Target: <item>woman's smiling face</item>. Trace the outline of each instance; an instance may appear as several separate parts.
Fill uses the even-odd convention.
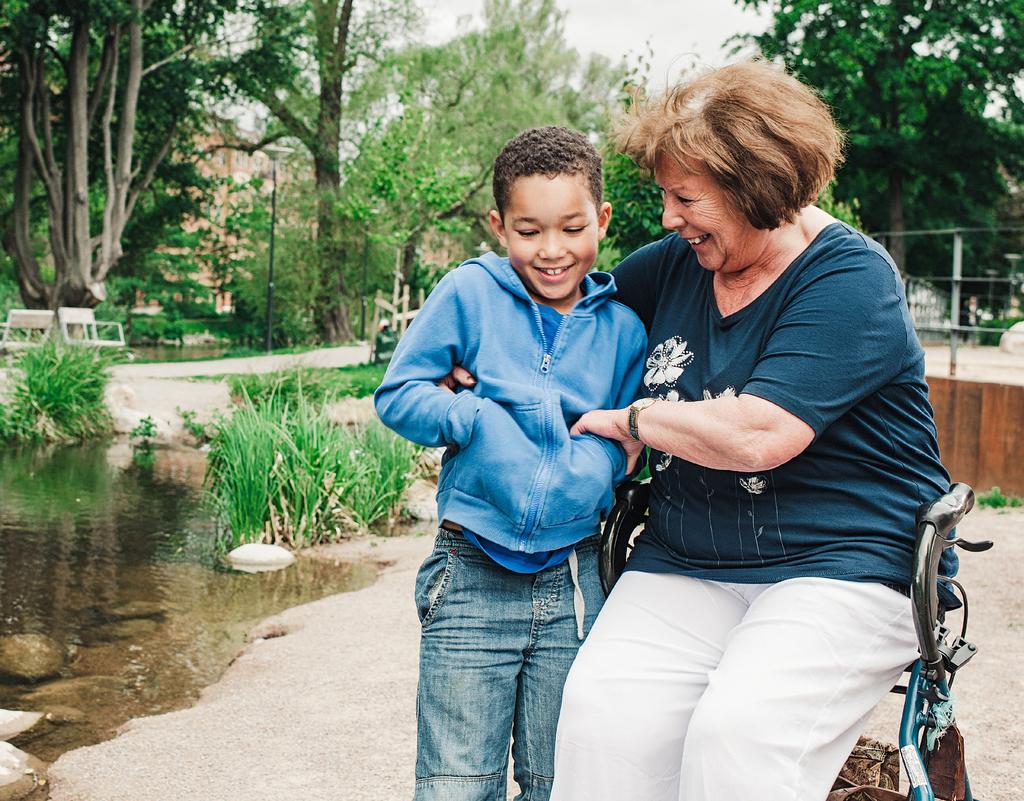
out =
[[[693,249],[701,266],[714,272],[738,272],[750,266],[763,249],[770,232],[754,228],[744,216],[733,209],[717,183],[707,176],[683,171],[675,162],[663,157],[658,160],[655,172],[655,181],[661,187],[663,195],[662,225],[688,241]]]

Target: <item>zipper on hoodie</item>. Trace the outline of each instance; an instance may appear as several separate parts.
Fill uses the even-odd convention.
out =
[[[528,501],[527,513],[520,538],[518,548],[521,553],[526,551],[527,542],[535,527],[539,516],[541,490],[548,485],[548,477],[551,470],[553,431],[553,417],[550,403],[546,402],[543,406],[544,410],[544,434],[542,463]]]
[[[558,341],[561,332],[569,315],[565,314],[561,315],[562,319],[556,329],[550,348],[548,348],[544,337],[543,326],[539,311],[535,306],[534,311],[540,329],[542,345],[544,349],[544,353],[540,367],[540,372],[546,375],[550,370],[550,366],[552,362],[552,353]]]
[[[554,434],[552,406],[550,402],[544,402],[544,433],[542,463],[529,497],[527,511],[519,541],[518,549],[521,553],[526,551],[527,541],[532,534],[539,516],[542,489],[548,485],[551,469]],[[535,315],[541,330],[541,337],[545,350],[540,369],[541,373],[548,374],[552,360],[544,339],[543,326],[539,311],[535,306]],[[562,319],[554,335],[551,346],[552,352],[569,315],[562,315]]]

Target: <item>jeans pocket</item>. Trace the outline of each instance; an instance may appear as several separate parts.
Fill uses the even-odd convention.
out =
[[[426,628],[437,615],[450,589],[457,559],[457,551],[454,547],[438,545],[422,564],[417,574],[415,586],[415,598],[418,616],[422,628]]]

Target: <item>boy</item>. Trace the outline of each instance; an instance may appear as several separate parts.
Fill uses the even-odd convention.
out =
[[[374,399],[381,420],[401,435],[427,446],[448,446],[438,484],[439,530],[434,549],[417,574],[416,600],[422,627],[418,697],[416,801],[482,801],[505,797],[510,733],[520,798],[546,801],[551,790],[555,730],[564,680],[576,652],[603,600],[597,564],[600,517],[611,507],[613,485],[622,480],[632,459],[615,443],[589,435],[570,438],[568,429],[586,410],[623,407],[637,397],[646,349],[645,331],[634,313],[611,299],[616,289],[609,273],[589,273],[610,220],[611,206],[602,200],[601,158],[583,135],[562,127],[530,128],[507,143],[495,161],[493,183],[495,204],[488,220],[509,258],[490,253],[466,262],[442,278],[401,341]],[[438,382],[458,364],[477,377],[473,389],[454,392]]]

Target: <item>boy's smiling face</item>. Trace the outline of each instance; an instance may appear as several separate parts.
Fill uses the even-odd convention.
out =
[[[512,186],[503,218],[496,210],[491,210],[489,221],[502,246],[507,249],[512,267],[520,277],[527,291],[536,302],[545,304],[564,314],[569,312],[582,295],[580,285],[596,259],[599,241],[604,238],[611,215],[611,205],[606,202],[597,207],[582,174],[559,174],[554,177],[538,174],[519,178]]]

